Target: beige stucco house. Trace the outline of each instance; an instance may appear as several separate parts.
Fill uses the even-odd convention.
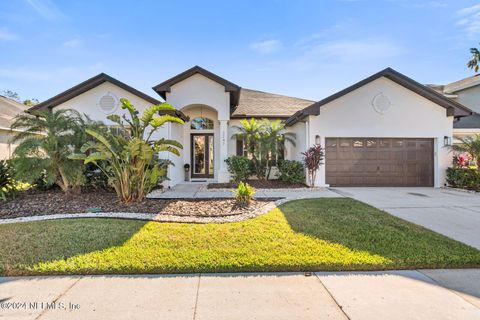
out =
[[[26,106],[16,101],[0,95],[0,158],[1,160],[10,158],[16,146],[16,145],[11,143],[10,141],[13,136],[14,131],[9,128],[13,122],[13,118],[20,113],[24,112],[28,109]]]
[[[244,88],[200,67],[196,66],[152,87],[157,95],[178,109],[178,115],[187,121],[185,125],[168,124],[157,133],[158,137],[164,137],[180,141],[184,147],[180,156],[166,155],[175,165],[170,167],[168,185],[172,186],[184,181],[184,164],[191,164],[191,180],[227,182],[230,177],[224,160],[230,156],[243,153],[242,141],[231,139],[241,119],[254,117],[259,118],[282,119],[288,131],[296,134],[296,146],[285,144],[283,159],[302,160],[301,153],[314,144],[320,144],[325,147],[325,164],[321,167],[315,185],[320,186],[443,186],[445,181],[445,170],[452,162],[447,146],[452,137],[454,120],[471,114],[470,109],[438,92],[411,79],[390,68],[383,70],[335,94],[317,102]],[[140,111],[160,101],[127,85],[105,74],[100,74],[30,109],[30,113],[42,109],[72,108],[111,125],[106,119],[106,115],[124,113],[119,107],[119,98],[128,98]]]

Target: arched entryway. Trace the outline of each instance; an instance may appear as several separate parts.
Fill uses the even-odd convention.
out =
[[[185,154],[184,161],[190,164],[190,175],[191,179],[215,179],[216,173],[218,167],[216,142],[218,138],[217,132],[218,130],[218,120],[217,111],[209,106],[201,105],[191,105],[181,110],[191,119],[185,127],[184,137],[186,142],[188,141],[186,148],[189,152]]]

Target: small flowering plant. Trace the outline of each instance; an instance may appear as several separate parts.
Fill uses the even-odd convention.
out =
[[[471,156],[469,154],[465,153],[461,153],[454,156],[453,161],[455,167],[468,167],[472,164],[473,160]]]

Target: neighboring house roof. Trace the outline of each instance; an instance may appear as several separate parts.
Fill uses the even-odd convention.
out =
[[[457,120],[453,123],[453,128],[456,129],[475,129],[480,128],[480,115],[476,113],[470,116],[464,117],[463,117]]]
[[[235,109],[232,115],[233,118],[258,117],[289,117],[298,111],[314,103],[315,101],[291,97],[254,90],[242,88],[240,92],[240,97],[238,106]]]
[[[45,110],[50,109],[67,101],[91,89],[92,89],[105,82],[109,82],[155,105],[161,103],[160,101],[108,75],[104,73],[101,73],[65,91],[41,103],[40,103],[29,109],[29,112],[40,110]]]
[[[14,120],[15,116],[26,111],[27,107],[21,103],[0,95],[0,129],[10,130],[10,127]]]
[[[384,77],[410,90],[435,103],[447,109],[447,116],[464,116],[471,115],[473,111],[459,103],[448,98],[431,88],[421,84],[391,68],[387,68],[365,79],[360,81],[355,84],[328,97],[304,109],[297,112],[285,121],[287,126],[292,125],[310,115],[319,115],[322,106],[343,96],[379,78]]]
[[[200,74],[206,77],[211,80],[216,82],[224,86],[226,92],[230,92],[230,103],[231,109],[238,105],[241,87],[211,72],[198,66],[195,66],[161,83],[153,87],[153,90],[157,92],[163,99],[166,99],[166,92],[170,92],[172,86],[196,74]]]
[[[446,86],[445,85],[431,84],[425,84],[425,86],[426,86],[441,94],[442,94],[448,98],[453,99],[458,98],[458,95],[451,93],[447,93],[444,91]]]
[[[463,90],[480,84],[480,74],[476,74],[476,75],[459,80],[451,83],[444,86],[443,91],[444,93],[448,94]]]

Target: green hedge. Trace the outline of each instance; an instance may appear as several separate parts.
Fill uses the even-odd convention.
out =
[[[280,175],[279,180],[291,183],[305,183],[305,171],[303,163],[299,161],[289,160],[281,160],[278,164],[278,168]]]
[[[237,183],[242,181],[246,181],[250,177],[251,173],[251,161],[247,157],[241,156],[231,156],[225,160],[226,164],[227,164],[227,168],[232,177],[232,180]]]
[[[448,185],[454,187],[475,190],[480,190],[480,171],[476,169],[470,168],[448,168],[446,178]]]

